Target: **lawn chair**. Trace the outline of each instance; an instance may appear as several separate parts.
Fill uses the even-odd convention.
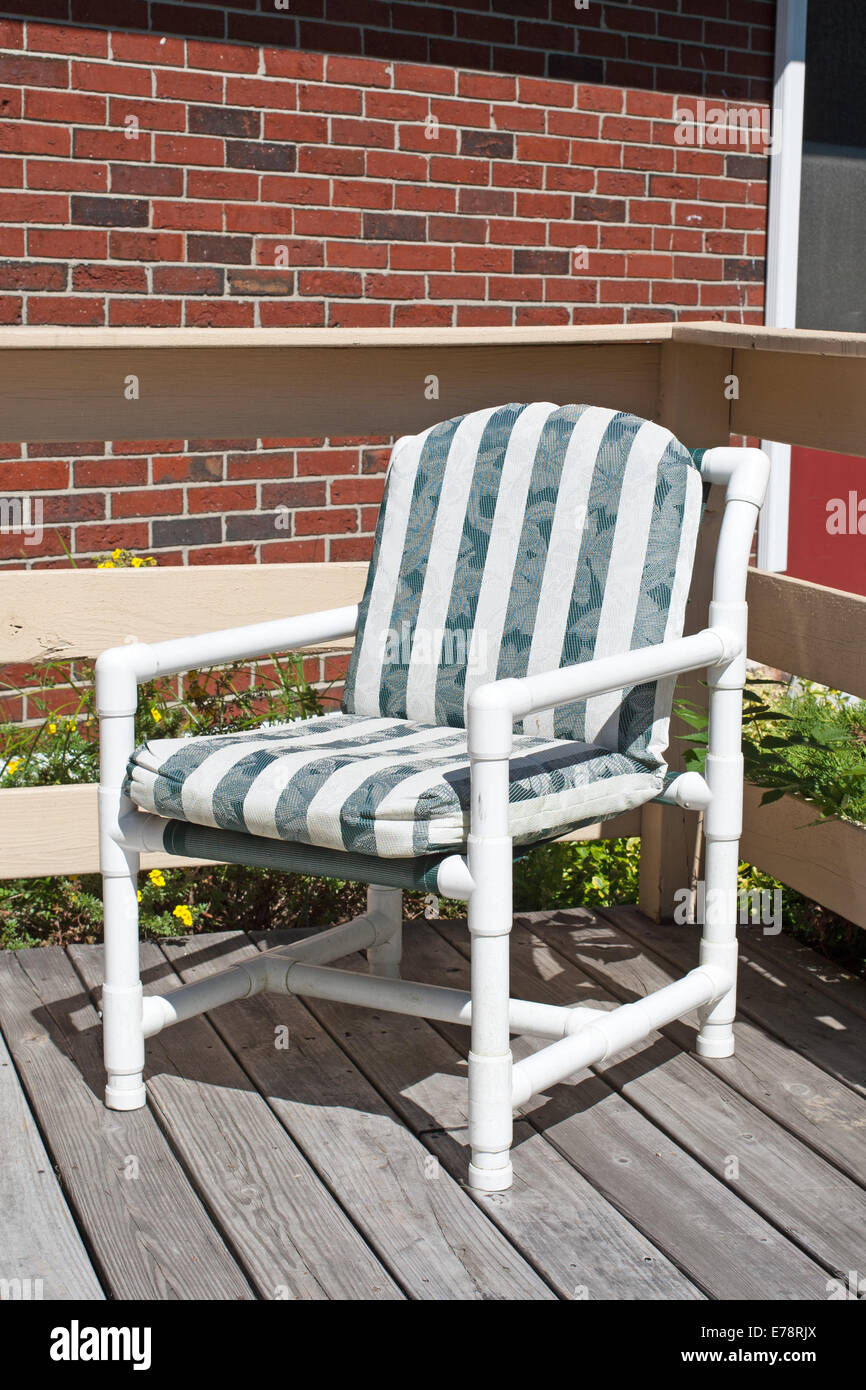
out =
[[[741,707],[745,673],[746,577],[753,532],[768,478],[768,459],[757,449],[722,447],[692,454],[663,427],[609,408],[508,404],[472,413],[398,440],[392,453],[365,592],[360,605],[149,645],[133,644],[105,651],[96,663],[101,752],[100,837],[105,909],[104,1036],[108,1107],[131,1110],[143,1106],[144,1039],[177,1021],[267,989],[469,1024],[469,1185],[483,1192],[511,1186],[512,1110],[540,1091],[646,1038],[650,1032],[698,1008],[698,1055],[728,1057],[734,1047],[737,865],[742,806]],[[560,1007],[509,998],[513,855],[654,799],[704,810],[706,903],[699,963],[688,975],[641,1000],[611,1010]],[[139,974],[136,881],[142,849],[366,882],[366,914],[162,996],[143,997]],[[187,669],[249,659],[355,634],[341,711],[251,731],[133,744],[138,683]],[[469,993],[400,979],[402,890],[411,888],[466,900],[471,941],[471,989]],[[710,727],[706,774],[668,774],[664,759],[676,675],[708,668]],[[707,483],[728,485],[707,628],[681,636]],[[547,1045],[513,1064],[510,1032],[548,1039]],[[366,950],[369,974],[334,968],[333,961]]]

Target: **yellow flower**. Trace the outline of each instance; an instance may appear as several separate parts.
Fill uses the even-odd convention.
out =
[[[114,568],[115,566],[112,560],[102,562],[98,563],[97,568]]]
[[[138,902],[142,902],[142,895],[141,890],[137,890],[137,898]]]
[[[116,548],[113,552],[111,557],[113,561],[117,561],[121,558],[122,552],[120,548]]]
[[[161,887],[165,887],[165,879],[161,870],[155,869],[149,872],[149,879],[154,886]]]
[[[67,719],[66,723],[66,727],[67,731],[74,731],[76,727],[74,720]]]
[[[152,717],[155,722],[160,722],[162,718],[160,711],[154,707],[150,711]]]
[[[144,562],[140,557],[134,557],[131,562],[131,566],[135,568],[141,567]]]
[[[180,904],[173,909],[173,915],[183,922],[187,927],[192,926],[193,920],[191,912],[188,906]]]
[[[19,757],[8,762],[5,769],[7,773],[14,774],[17,770],[21,763],[21,759]]]
[[[52,734],[56,733],[57,729],[56,723],[52,722],[48,724],[48,733]]]

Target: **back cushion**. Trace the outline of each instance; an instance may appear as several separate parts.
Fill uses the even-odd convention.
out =
[[[345,712],[406,718],[432,725],[464,726],[466,702],[473,689],[486,681],[537,673],[681,636],[702,501],[701,477],[688,451],[662,426],[608,408],[544,403],[502,405],[439,423],[418,436],[400,438],[393,449],[343,702]],[[524,733],[589,742],[630,754],[653,768],[662,767],[674,680],[670,679],[608,694],[531,717],[521,724]]]

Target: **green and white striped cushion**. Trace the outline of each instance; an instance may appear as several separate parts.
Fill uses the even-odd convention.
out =
[[[402,858],[465,846],[469,828],[469,767],[464,730],[377,716],[335,714],[242,733],[150,741],[136,750],[130,763],[126,790],[139,808],[169,818],[272,838],[390,858]],[[648,800],[661,789],[663,777],[629,756],[579,742],[518,735],[510,768],[510,826],[517,843],[530,843],[612,815]]]
[[[532,674],[657,643],[681,635],[702,502],[701,477],[688,451],[662,426],[606,408],[545,403],[503,405],[446,421],[417,436],[401,438],[394,447],[343,702],[346,713],[404,718],[428,725],[463,727],[467,697],[481,682]],[[663,767],[674,680],[664,680],[595,698],[524,720],[523,733],[585,742],[626,754],[653,771]]]

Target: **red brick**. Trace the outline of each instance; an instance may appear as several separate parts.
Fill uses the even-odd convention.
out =
[[[368,273],[364,278],[364,294],[366,298],[395,300],[404,299],[419,299],[425,295],[425,281],[422,275]]]
[[[186,129],[187,110],[185,105],[179,102],[137,100],[126,97],[112,97],[109,101],[109,125],[124,128],[130,116],[137,118],[141,130],[182,131]]]
[[[7,49],[24,49],[24,22],[13,20],[0,19],[0,47]]]
[[[151,204],[151,224],[156,229],[177,229],[190,232],[195,231],[208,231],[219,232],[223,230],[223,208],[221,204],[215,203],[161,200],[153,200]]]
[[[622,112],[625,92],[617,87],[609,87],[595,86],[580,84],[577,91],[577,106],[579,110],[585,110],[615,113]]]
[[[171,515],[180,515],[184,509],[184,495],[182,489],[156,488],[152,487],[144,490],[119,491],[112,495],[112,516],[117,518]]]
[[[297,52],[281,48],[277,49],[265,47],[261,50],[266,73],[270,76],[295,78],[310,81],[321,81],[324,77],[324,58],[320,53]]]
[[[473,72],[460,72],[458,76],[458,92],[460,96],[507,102],[516,100],[517,88],[516,79],[512,77]]]
[[[205,166],[213,166],[222,165],[224,160],[223,141],[212,137],[155,135],[154,144],[154,157],[158,162]]]
[[[147,460],[143,458],[108,458],[104,459],[76,461],[74,465],[74,481],[76,487],[108,487],[145,486],[148,480],[148,467]]]
[[[28,120],[58,122],[70,125],[105,124],[107,100],[104,96],[34,89],[25,91],[24,100],[25,113]]]
[[[185,63],[185,44],[183,39],[149,34],[140,34],[113,32],[111,36],[111,47],[112,57],[117,61],[124,62],[151,64],[155,66],[174,66],[183,67]]]
[[[188,326],[213,327],[249,327],[253,325],[255,316],[255,305],[244,301],[187,301],[185,307],[185,321]]]
[[[4,463],[2,470],[2,485],[5,491],[15,491],[19,490],[38,491],[58,489],[65,490],[70,486],[70,464],[64,460],[51,460],[29,459]]]
[[[70,86],[77,90],[147,96],[151,95],[151,73],[149,69],[108,63],[104,64],[72,61]],[[68,85],[66,82],[46,85]]]
[[[259,309],[259,320],[262,327],[324,327],[325,319],[324,306],[320,303],[308,301],[298,302],[289,302],[277,300],[270,300],[261,302]]]
[[[106,553],[119,546],[136,551],[147,551],[149,544],[149,528],[147,522],[133,523],[114,522],[84,525],[77,525],[75,529],[75,550],[80,553],[85,552]]]
[[[670,93],[650,91],[631,90],[626,93],[626,111],[630,115],[653,117],[669,120],[673,117],[674,99]]]
[[[296,535],[301,536],[336,535],[358,531],[358,518],[355,509],[332,508],[314,511],[295,511],[294,516],[294,527]]]
[[[96,263],[73,266],[72,274],[72,288],[77,291],[100,293],[135,293],[146,294],[148,289],[146,269],[139,266],[117,266]]]
[[[354,87],[334,87],[325,84],[319,85],[301,84],[298,88],[298,107],[300,111],[336,113],[359,115],[363,108],[362,92]]]
[[[17,53],[0,54],[0,84],[28,87],[67,88],[69,84],[69,64],[66,60],[52,57],[32,57]]]
[[[85,227],[44,229],[32,226],[28,233],[28,253],[34,256],[56,257],[60,256],[91,257],[97,259],[108,255],[108,234],[96,228]]]
[[[31,298],[28,303],[27,322],[31,325],[44,324],[102,326],[105,321],[105,307],[102,299],[94,298],[71,298],[59,296],[49,296],[44,298]]]
[[[388,64],[375,60],[330,55],[327,60],[326,79],[329,83],[351,85],[362,87],[389,87],[391,82],[390,68]]]
[[[69,219],[69,198],[60,196],[52,197],[14,192],[0,194],[0,221],[7,222],[42,223],[66,223]]]
[[[96,165],[84,166],[80,161],[53,159],[49,160],[27,160],[27,186],[31,189],[49,189],[81,192],[108,192],[108,170],[106,165]]]
[[[183,259],[184,251],[184,237],[177,233],[115,230],[111,232],[110,249],[112,258],[124,260],[159,261],[179,261]]]
[[[179,327],[182,321],[181,304],[177,301],[119,299],[109,301],[109,325],[117,326]]]
[[[190,513],[210,513],[214,512],[225,513],[231,511],[252,511],[256,505],[256,486],[232,486],[224,485],[211,487],[206,486],[189,488],[187,492],[187,508]]]
[[[426,303],[419,304],[404,304],[395,306],[393,315],[395,327],[420,326],[424,327],[443,326],[452,326],[454,310],[452,305],[445,304],[437,305]]]
[[[190,39],[187,44],[187,60],[189,67],[221,72],[255,73],[258,69],[259,53],[257,49],[239,44],[226,44],[214,42],[206,42]]]
[[[164,71],[156,70],[156,96],[160,98],[186,100],[196,102],[221,102],[223,94],[223,77],[217,73],[178,71]]]
[[[521,76],[519,80],[519,99],[522,104],[570,108],[575,106],[575,87],[570,83],[541,80]],[[580,91],[588,90],[581,87]]]
[[[394,63],[394,87],[400,89],[440,94],[453,94],[455,87],[455,73],[451,70],[418,64]]]

